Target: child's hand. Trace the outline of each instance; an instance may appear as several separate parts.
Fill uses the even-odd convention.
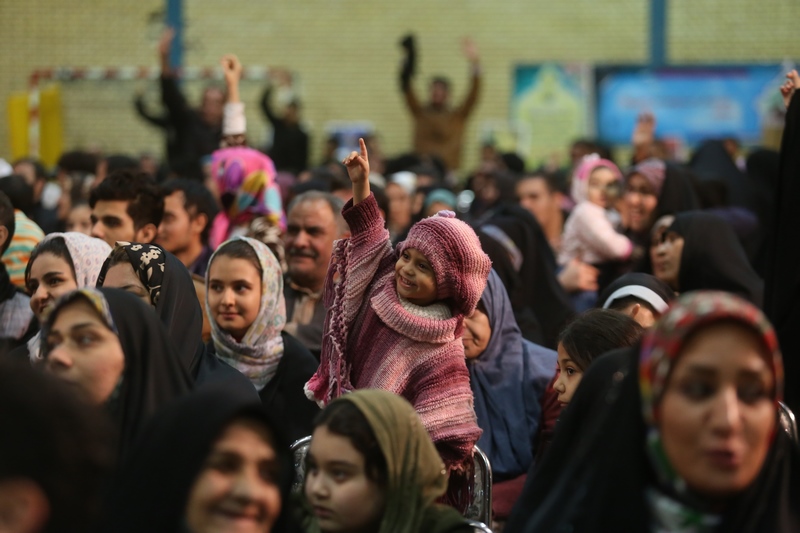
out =
[[[231,85],[238,82],[241,77],[243,68],[237,56],[233,54],[228,54],[223,56],[220,63],[222,68],[224,77],[227,85]]]
[[[346,158],[344,159],[343,163],[346,167],[352,184],[353,198],[353,204],[355,205],[366,199],[370,194],[369,175],[370,171],[367,148],[363,138],[359,138],[360,150],[360,154],[354,151]]]
[[[353,184],[362,184],[368,181],[370,170],[369,165],[367,148],[363,138],[359,138],[360,150],[360,154],[354,151],[352,151],[348,157],[344,159],[343,163],[347,168],[350,179]]]
[[[796,70],[792,70],[786,75],[787,81],[779,88],[784,101],[785,107],[788,108],[792,98],[797,89],[800,89],[800,76]]]

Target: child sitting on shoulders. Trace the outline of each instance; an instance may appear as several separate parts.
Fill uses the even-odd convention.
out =
[[[473,447],[481,434],[473,408],[473,397],[461,338],[464,318],[472,313],[483,292],[491,265],[473,230],[447,210],[425,219],[412,227],[406,240],[393,249],[374,196],[370,193],[368,155],[364,141],[360,140],[360,154],[353,152],[344,160],[353,186],[353,198],[345,206],[342,213],[351,230],[351,237],[335,243],[323,294],[327,311],[320,367],[306,386],[306,395],[323,405],[354,389],[377,388],[387,390],[404,397],[414,406],[448,468],[460,471],[471,461]]]

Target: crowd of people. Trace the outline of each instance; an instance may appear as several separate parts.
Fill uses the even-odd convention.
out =
[[[419,52],[413,35],[403,39],[400,86],[414,126],[412,153],[386,158],[376,137],[365,138],[341,163],[326,156],[319,166],[309,165],[309,136],[301,124],[298,100],[277,113],[269,86],[259,104],[275,130],[271,148],[250,147],[238,86],[243,67],[233,54],[221,58],[226,87],[208,87],[198,108],[191,107],[168,60],[173,32],[160,40],[162,114],[153,113],[139,97],[137,111],[165,136],[165,159],[158,165],[124,154],[63,153],[52,173],[31,157],[0,166],[0,523],[12,532],[472,532],[476,527],[509,532],[800,532],[800,447],[789,413],[800,408],[800,341],[794,200],[800,198],[800,76],[793,70],[780,89],[788,109],[781,151],[743,150],[734,139],[707,140],[685,161],[675,161],[657,137],[655,117],[641,115],[632,136],[632,159],[618,162],[599,141],[576,140],[567,167],[527,169],[520,156],[483,146],[480,166],[460,182],[464,128],[481,92],[480,56],[474,41],[463,43],[472,81],[464,103],[452,107],[447,78],[432,79],[429,104],[421,103],[412,86]],[[488,458],[492,473],[491,524],[471,522],[477,449]],[[305,460],[298,466],[289,445],[310,436]]]

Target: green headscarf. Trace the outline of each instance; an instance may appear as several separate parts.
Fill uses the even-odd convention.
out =
[[[435,500],[444,494],[447,488],[448,476],[445,466],[414,408],[404,398],[383,390],[359,390],[336,399],[331,405],[343,401],[351,402],[364,416],[375,435],[387,465],[386,507],[378,533],[442,533],[472,530],[463,517],[452,508],[434,504]],[[319,524],[311,515],[305,521],[307,533],[320,533]]]

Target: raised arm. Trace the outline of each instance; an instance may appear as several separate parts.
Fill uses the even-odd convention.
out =
[[[169,118],[173,121],[177,122],[181,122],[185,121],[190,109],[186,100],[178,85],[175,73],[172,69],[169,62],[169,56],[171,45],[175,35],[175,31],[171,28],[167,28],[162,34],[159,43],[159,57],[161,69],[160,81],[162,102],[167,110]]]
[[[353,200],[353,205],[357,205],[368,197],[370,193],[369,175],[370,171],[367,148],[364,139],[359,137],[360,153],[352,151],[348,157],[344,159],[343,163],[346,167],[352,184]]]
[[[463,41],[463,52],[470,64],[470,87],[466,98],[459,108],[459,112],[463,117],[467,117],[473,110],[477,102],[480,90],[481,79],[480,72],[480,61],[478,49],[474,41],[468,37]]]
[[[246,120],[244,112],[244,104],[240,101],[239,84],[243,69],[242,65],[236,55],[226,54],[220,61],[227,88],[227,97],[223,117],[222,146],[246,146]]]
[[[353,186],[353,198],[345,205],[342,214],[350,229],[350,237],[346,241],[337,241],[335,245],[334,257],[340,257],[343,261],[339,266],[345,268],[347,280],[343,303],[344,323],[349,324],[355,317],[372,282],[396,261],[391,245],[388,232],[374,196],[370,194],[368,153],[364,140],[359,138],[360,153],[353,151],[343,162],[347,169]],[[326,282],[326,291],[332,284]],[[334,258],[330,266],[334,269]]]
[[[270,123],[274,125],[281,120],[274,112],[271,106],[271,102],[270,102],[273,89],[272,85],[268,85],[265,89],[261,97],[260,106],[263,113]]]
[[[401,68],[400,75],[400,84],[407,106],[412,114],[416,116],[422,111],[422,107],[412,87],[412,79],[415,73],[416,67],[416,48],[414,36],[411,34],[404,36],[400,44],[404,48],[405,54]]]
[[[159,57],[159,61],[161,72],[161,76],[173,76],[174,74],[169,61],[169,56],[172,42],[175,36],[175,30],[172,28],[167,28],[163,31],[159,41],[158,49]]]
[[[137,94],[134,100],[134,106],[139,116],[149,123],[160,128],[165,129],[169,126],[169,121],[167,116],[161,116],[153,114],[148,110],[144,101],[144,96],[141,94]]]
[[[654,156],[653,150],[655,139],[655,130],[656,120],[654,115],[650,113],[641,113],[637,118],[636,124],[633,131],[631,141],[633,149],[632,162],[635,164]]]
[[[226,54],[221,58],[220,63],[222,68],[227,90],[227,103],[240,103],[239,84],[243,69],[242,65],[237,56],[233,54]]]
[[[284,122],[283,118],[275,114],[270,102],[274,86],[291,88],[293,81],[293,76],[286,68],[271,68],[269,75],[269,83],[263,93],[260,104],[263,113],[273,126],[283,126]]]

